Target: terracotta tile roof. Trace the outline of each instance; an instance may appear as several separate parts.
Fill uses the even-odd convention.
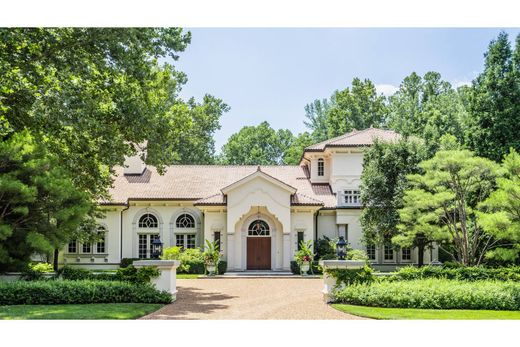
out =
[[[192,200],[200,205],[225,204],[224,197],[220,190],[225,187],[259,170],[257,165],[239,166],[205,165],[175,165],[168,167],[164,175],[159,175],[154,167],[149,166],[141,176],[124,176],[122,167],[115,167],[116,176],[112,187],[109,192],[112,198],[110,201],[102,201],[101,204],[126,204],[129,200]],[[317,187],[311,184],[304,167],[298,166],[260,166],[261,171],[274,178],[296,188],[297,192],[292,196],[292,203],[299,205],[318,205],[323,204],[324,207],[335,207],[336,199],[328,187]]]
[[[368,146],[373,144],[375,139],[386,141],[395,141],[399,139],[400,135],[392,130],[388,130],[375,128],[368,128],[364,130],[355,130],[351,132],[313,145],[306,147],[304,151],[323,151],[327,147],[349,147]]]

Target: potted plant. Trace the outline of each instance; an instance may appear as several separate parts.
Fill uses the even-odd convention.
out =
[[[206,244],[206,248],[202,254],[207,274],[211,276],[217,274],[218,265],[220,260],[220,255],[219,246],[217,241],[211,243],[209,240],[205,240]]]
[[[305,276],[311,268],[311,264],[313,260],[312,245],[312,241],[308,240],[307,242],[301,241],[300,245],[300,249],[295,253],[295,260],[298,264],[300,268],[300,273]]]

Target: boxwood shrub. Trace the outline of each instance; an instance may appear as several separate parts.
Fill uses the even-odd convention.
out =
[[[462,281],[442,279],[425,279],[423,280],[399,281],[390,282],[384,281],[371,284],[359,284],[346,287],[335,293],[335,301],[349,304],[382,307],[405,308],[440,309],[453,309],[520,310],[520,283],[509,281]]]
[[[520,281],[520,266],[496,268],[476,267],[450,267],[424,266],[420,268],[410,266],[402,268],[395,274],[387,278],[390,281],[410,280],[432,278],[440,278],[471,281],[489,280],[506,281]]]
[[[76,281],[56,280],[54,281],[37,281],[29,282],[25,281],[5,282],[0,282],[0,305],[16,305],[25,304],[30,305],[45,304],[76,304],[99,303],[161,303],[166,304],[171,302],[172,298],[171,294],[165,291],[158,291],[150,285],[137,285],[126,282],[112,281],[102,281],[80,280]]]

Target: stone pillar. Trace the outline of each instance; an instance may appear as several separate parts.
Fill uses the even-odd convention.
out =
[[[290,268],[290,262],[292,254],[291,255],[290,238],[290,234],[288,233],[284,233],[283,236],[283,264],[282,266],[284,270],[289,270]]]
[[[357,269],[361,268],[365,265],[365,261],[347,260],[322,260],[318,263],[323,269],[323,280],[324,286],[322,291],[325,302],[328,303],[332,301],[333,297],[333,292],[336,286],[336,280],[334,277],[328,276],[326,270],[329,269]]]
[[[156,289],[169,292],[175,301],[177,292],[176,287],[176,269],[180,264],[180,260],[141,260],[139,261],[134,261],[133,266],[137,268],[141,268],[147,266],[152,266],[157,267],[160,273],[158,277],[151,279],[151,284],[155,286]]]

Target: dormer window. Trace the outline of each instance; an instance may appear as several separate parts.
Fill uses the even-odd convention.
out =
[[[318,159],[317,169],[318,171],[318,176],[324,176],[324,161],[321,157],[320,159]]]
[[[358,190],[345,190],[343,194],[344,198],[344,204],[353,206],[360,205],[361,203],[360,195],[360,191]]]

